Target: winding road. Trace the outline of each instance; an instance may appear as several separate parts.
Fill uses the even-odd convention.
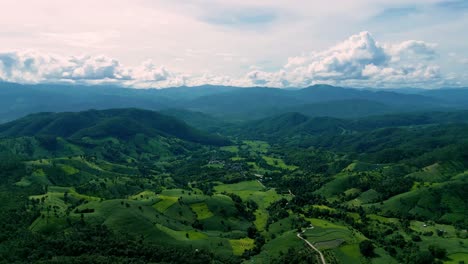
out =
[[[315,251],[319,254],[322,264],[326,264],[326,260],[325,260],[324,256],[321,251],[317,249],[314,245],[307,240],[302,237],[301,234],[302,233],[297,233],[297,237],[302,240],[306,243]]]

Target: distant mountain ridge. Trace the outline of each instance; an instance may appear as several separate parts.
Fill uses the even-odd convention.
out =
[[[240,121],[260,119],[273,115],[291,112],[298,112],[310,116],[324,116],[340,118],[357,118],[375,115],[420,111],[444,111],[458,109],[468,109],[468,89],[413,90],[403,89],[401,93],[396,90],[381,90],[345,88],[326,85],[316,85],[301,89],[285,89],[261,87],[254,87],[248,88],[208,85],[193,87],[181,87],[162,89],[133,89],[102,85],[97,86],[51,85],[44,84],[36,85],[25,85],[0,82],[0,123],[10,121],[36,112],[74,112],[92,109],[137,108],[157,111],[171,109],[200,112],[227,121]]]

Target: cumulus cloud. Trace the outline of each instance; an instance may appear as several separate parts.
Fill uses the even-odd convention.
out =
[[[306,55],[289,58],[287,63],[279,72],[271,72],[253,71],[246,76],[257,84],[278,86],[305,86],[317,83],[326,83],[340,85],[375,86],[375,85],[390,86],[407,85],[429,83],[437,84],[443,80],[439,67],[431,61],[437,56],[435,44],[412,40],[394,44],[379,44],[369,32],[361,32],[334,46],[324,51],[311,53]]]
[[[28,83],[51,82],[67,82],[101,80],[127,80],[131,79],[131,72],[120,65],[117,60],[102,56],[65,57],[53,55],[41,54],[42,53],[27,51],[29,52],[6,52],[0,53],[0,80],[13,82]]]
[[[433,43],[427,43],[423,41],[409,40],[395,45],[391,45],[387,48],[392,57],[393,61],[397,61],[403,59],[418,59],[431,60],[435,58],[437,54],[435,48],[436,50],[437,45]]]
[[[195,75],[172,71],[163,65],[159,65],[151,60],[147,60],[140,65],[132,67],[122,65],[118,60],[104,56],[73,56],[67,57],[56,55],[50,55],[32,51],[20,52],[16,51],[14,52],[0,52],[0,81],[23,83],[62,83],[95,84],[109,83],[127,87],[140,88],[156,88],[175,87],[187,85],[192,86],[207,84],[211,84],[241,86],[246,86],[250,85],[246,78],[234,78],[224,75],[206,74]]]
[[[92,84],[101,83],[114,83],[126,86],[145,87],[158,86],[157,83],[162,83],[162,86],[179,86],[185,84],[184,75],[172,73],[163,66],[157,66],[152,61],[147,61],[136,67],[124,67],[118,60],[104,56],[75,56],[67,57],[56,55],[49,55],[30,51],[25,52],[0,52],[0,80],[9,82],[30,83],[60,83],[64,82],[69,83],[88,83]]]
[[[365,66],[370,64],[379,65],[384,65],[389,61],[389,56],[385,51],[373,38],[369,32],[362,32],[353,36],[341,43],[325,51],[321,52],[313,53],[303,58],[302,63],[297,64],[302,60],[299,58],[295,58],[286,65],[286,68],[292,69],[294,74],[302,75],[307,78],[313,78],[318,80],[339,79],[362,78],[362,71]]]
[[[437,57],[436,44],[413,40],[405,41],[398,43],[378,43],[370,32],[361,32],[328,49],[289,58],[285,65],[276,71],[266,71],[253,67],[244,77],[237,77],[208,73],[190,74],[173,71],[150,60],[144,62],[140,65],[132,67],[123,65],[116,59],[103,56],[72,56],[66,57],[29,51],[25,52],[0,52],[0,80],[4,81],[24,83],[61,82],[93,84],[104,83],[113,83],[124,86],[139,88],[154,88],[182,86],[186,85],[190,86],[208,84],[243,86],[302,87],[318,83],[348,86],[371,87],[428,86],[447,85],[457,78],[442,75],[441,69],[435,62]]]

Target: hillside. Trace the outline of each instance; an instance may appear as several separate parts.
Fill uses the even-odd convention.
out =
[[[324,116],[346,118],[352,118],[390,113],[404,112],[433,109],[443,109],[449,107],[450,103],[428,96],[412,94],[402,94],[394,92],[361,90],[323,85],[317,85],[295,90],[287,90],[271,88],[258,88],[242,89],[204,96],[200,97],[189,102],[185,107],[198,111],[209,113],[216,116],[225,116],[229,118],[248,120],[263,118],[271,115],[292,112],[298,112],[312,116]]]
[[[432,90],[422,90],[417,91],[418,94],[422,94],[422,95],[434,98],[459,105],[461,107],[466,109],[466,103],[468,100],[468,88],[464,87],[466,88],[448,88]]]
[[[215,135],[209,135],[191,127],[183,122],[171,117],[147,110],[131,109],[114,109],[110,110],[91,110],[83,112],[71,113],[44,113],[34,114],[6,124],[0,125],[0,137],[7,137],[32,136],[53,136],[73,139],[77,140],[85,137],[98,138],[114,137],[125,140],[138,134],[142,134],[148,137],[163,136],[167,136],[174,137],[189,141],[206,144],[220,145],[227,144],[227,140]]]
[[[343,130],[343,126],[347,124],[347,121],[328,117],[309,117],[302,114],[293,112],[267,118],[256,121],[251,121],[238,126],[234,133],[237,133],[247,138],[267,139],[271,140],[275,139],[279,140],[291,137],[298,137],[310,135],[333,134],[340,134]]]
[[[395,114],[352,119],[313,117],[293,112],[242,123],[228,123],[204,113],[171,109],[161,113],[136,109],[112,109],[77,112],[34,114],[0,126],[0,197],[6,201],[0,205],[3,214],[0,218],[0,255],[11,263],[25,260],[20,250],[26,250],[29,260],[46,261],[51,258],[42,254],[44,247],[58,262],[68,262],[79,247],[96,258],[108,259],[110,253],[118,261],[173,262],[176,255],[201,262],[240,263],[252,261],[260,263],[281,263],[296,258],[316,264],[316,254],[304,244],[302,238],[317,246],[328,263],[432,263],[440,259],[461,260],[468,256],[465,241],[467,197],[464,191],[467,180],[468,116],[466,111]],[[176,116],[202,128],[210,128],[229,139],[204,133],[169,115]],[[361,245],[373,244],[371,253],[361,251]],[[80,252],[79,261],[91,262]],[[441,253],[434,253],[434,244]]]
[[[266,118],[234,125],[229,128],[225,128],[225,133],[230,133],[243,136],[247,138],[251,137],[259,139],[265,139],[279,141],[287,141],[287,139],[312,136],[312,137],[323,136],[327,136],[332,137],[346,135],[352,135],[361,132],[368,132],[379,129],[388,128],[411,127],[445,124],[463,124],[468,123],[468,111],[455,111],[453,112],[422,112],[398,114],[377,115],[369,117],[363,117],[352,119],[344,119],[328,117],[311,117],[304,114],[295,112],[277,115]]]
[[[403,112],[409,111],[409,109],[401,107],[387,105],[379,102],[362,99],[348,99],[344,100],[321,102],[296,106],[289,108],[290,112],[297,112],[312,117],[324,117],[347,118],[357,118],[369,116],[381,115],[390,113]]]
[[[186,106],[190,109],[207,113],[220,117],[225,116],[232,119],[239,119],[243,120],[248,119],[254,119],[268,116],[271,111],[279,111],[284,108],[303,103],[300,99],[289,96],[292,91],[273,88],[251,88],[247,89],[241,89],[229,92],[200,97],[189,102]]]
[[[33,113],[42,112],[49,112],[82,111],[92,109],[99,109],[122,108],[136,107],[151,110],[160,110],[176,103],[169,98],[162,96],[154,96],[154,91],[150,90],[134,90],[109,86],[47,85],[25,85],[10,83],[0,83],[0,103],[2,107],[0,110],[0,123],[10,121]]]
[[[191,111],[182,109],[166,109],[159,112],[168,116],[172,116],[187,123],[187,124],[201,130],[208,131],[216,131],[222,127],[230,126],[230,124],[226,122],[222,119],[211,116],[211,115],[200,112]]]
[[[407,94],[390,91],[368,90],[353,89],[326,85],[316,85],[295,91],[293,93],[295,97],[302,98],[310,102],[320,102],[355,99],[374,101],[385,104],[392,105],[407,106],[412,104],[416,107],[426,107],[435,106],[441,103],[440,100],[423,95],[413,94]]]
[[[164,92],[166,97],[180,98],[164,101],[178,106],[157,112],[133,108],[34,114],[0,125],[0,196],[5,202],[0,204],[0,256],[11,263],[24,261],[41,262],[70,262],[76,253],[80,262],[93,263],[92,258],[125,262],[170,262],[188,258],[200,263],[283,263],[295,258],[307,263],[316,263],[317,255],[304,241],[310,242],[321,252],[328,263],[436,263],[440,261],[460,261],[468,257],[466,212],[468,205],[465,189],[467,185],[468,114],[466,110],[450,111],[423,111],[434,102],[426,97],[397,95],[391,100],[380,100],[380,92],[350,91],[337,92],[346,88],[321,87],[293,90],[258,88],[247,91],[230,87],[221,89],[210,87],[179,88],[188,94],[171,95],[169,91]],[[108,87],[102,89],[126,98],[133,92]],[[159,90],[138,91],[147,99],[157,95]],[[421,98],[413,113],[407,102]],[[370,244],[372,248],[365,252],[360,248]],[[77,253],[76,248],[93,254]],[[183,107],[199,105],[201,109]],[[402,103],[391,102],[399,97]]]

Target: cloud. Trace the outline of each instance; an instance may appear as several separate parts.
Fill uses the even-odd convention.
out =
[[[73,56],[67,57],[56,55],[43,54],[38,52],[31,51],[21,52],[0,52],[0,80],[9,82],[30,83],[107,83],[112,82],[123,85],[130,84],[136,84],[137,81],[142,82],[150,81],[154,83],[167,81],[171,78],[176,79],[175,75],[171,73],[163,67],[156,67],[152,62],[145,62],[140,66],[132,68],[123,66],[118,60],[104,56]]]
[[[181,86],[185,85],[190,86],[208,84],[242,86],[303,87],[319,83],[347,86],[370,87],[395,87],[408,86],[423,87],[459,84],[453,75],[445,76],[436,62],[438,56],[436,44],[413,40],[404,41],[399,43],[378,43],[371,33],[365,31],[352,36],[345,40],[325,50],[312,52],[289,58],[285,64],[277,70],[266,71],[259,67],[251,66],[249,72],[242,76],[238,77],[207,72],[201,73],[190,73],[174,71],[163,65],[148,60],[136,66],[126,66],[116,59],[104,56],[64,56],[45,54],[31,51],[21,52],[0,52],[0,80],[4,81],[24,83],[73,83],[88,84],[111,83],[128,87],[143,88],[156,88]],[[216,56],[231,58],[240,56],[230,53],[217,53]],[[207,53],[191,50],[186,55]]]
[[[370,64],[379,65],[383,65],[387,63],[390,58],[383,49],[373,38],[369,32],[363,32],[353,36],[341,43],[325,51],[313,53],[307,56],[291,58],[285,67],[294,73],[319,80],[359,78],[362,76],[362,71],[366,65]]]
[[[227,76],[209,74],[193,75],[171,71],[166,67],[162,65],[158,65],[151,60],[148,60],[137,66],[131,67],[122,65],[118,60],[104,56],[72,56],[68,57],[56,55],[43,54],[35,51],[29,51],[23,52],[16,51],[12,52],[0,52],[0,81],[23,83],[65,83],[88,84],[114,84],[127,87],[140,88],[153,88],[176,87],[185,85],[196,86],[194,85],[212,84],[245,86],[250,85],[245,80],[232,78]]]
[[[450,57],[452,64],[453,62],[463,64],[468,64],[468,57],[464,57],[463,55],[458,54],[454,52],[450,52],[449,54],[448,52],[449,59]]]
[[[28,83],[51,82],[83,82],[97,80],[128,80],[132,78],[129,70],[123,67],[117,60],[102,56],[65,57],[54,55],[43,54],[31,51],[24,52],[6,52],[0,53],[0,80],[13,82]]]
[[[288,59],[288,63],[279,72],[271,72],[253,71],[246,76],[255,84],[278,86],[306,86],[318,83],[326,83],[338,85],[373,86],[382,86],[391,87],[413,85],[421,86],[428,84],[436,85],[444,82],[440,69],[436,64],[430,62],[437,56],[436,49],[437,45],[420,41],[410,40],[395,44],[379,44],[369,32],[361,32],[334,46],[324,51],[311,53],[307,55],[292,57]]]
[[[436,54],[436,49],[437,45],[433,43],[427,43],[423,41],[409,40],[396,45],[392,45],[387,48],[389,53],[391,54],[393,61],[397,60],[406,59],[419,59],[430,60],[435,58]]]

